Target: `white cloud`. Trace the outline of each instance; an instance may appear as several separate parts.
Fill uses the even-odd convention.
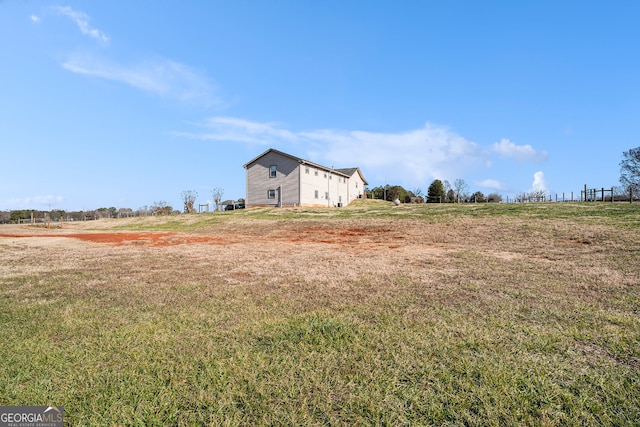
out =
[[[494,143],[492,146],[492,150],[500,155],[500,156],[508,158],[513,158],[520,161],[530,161],[539,162],[545,160],[548,156],[546,151],[537,152],[531,145],[523,145],[519,146],[504,137],[499,143]]]
[[[30,18],[31,22],[36,23],[38,23],[42,20],[41,19],[39,16],[35,15],[30,15]]]
[[[76,55],[63,63],[62,67],[72,72],[122,82],[141,90],[169,98],[177,99],[184,102],[193,102],[208,105],[219,103],[214,94],[214,87],[201,75],[193,69],[181,63],[160,58],[146,61],[133,65],[126,66],[95,58],[89,55]]]
[[[480,187],[493,190],[502,191],[506,190],[507,187],[501,182],[497,180],[491,179],[487,179],[480,181],[474,183],[479,187]]]
[[[481,154],[478,144],[464,138],[445,127],[428,124],[423,128],[401,133],[379,133],[360,131],[346,131],[324,130],[300,133],[302,137],[314,143],[316,147],[312,152],[316,158],[328,165],[342,165],[345,159],[350,159],[351,164],[342,166],[359,166],[368,171],[369,179],[381,181],[387,178],[398,179],[402,185],[426,185],[434,178],[452,180],[459,176],[466,170],[478,167]]]
[[[433,178],[454,180],[470,169],[481,168],[484,164],[480,147],[476,143],[466,139],[445,127],[429,124],[419,129],[397,133],[380,133],[361,131],[346,131],[326,129],[298,132],[294,132],[274,123],[260,123],[232,117],[213,117],[203,124],[207,131],[199,133],[174,133],[179,136],[206,140],[251,143],[275,147],[286,145],[295,147],[293,153],[327,166],[344,167],[360,166],[368,180],[375,182],[384,182],[387,178],[392,179],[401,185],[413,186],[418,185],[426,186]],[[291,148],[282,148],[285,152]]]
[[[215,95],[216,89],[204,74],[184,64],[159,57],[153,57],[144,59],[132,64],[124,64],[116,60],[111,60],[104,57],[104,52],[100,57],[89,53],[81,54],[71,54],[61,65],[65,69],[74,73],[116,81],[127,84],[137,89],[164,97],[178,100],[184,102],[209,106],[222,103]],[[68,6],[51,8],[57,13],[68,17],[74,21],[82,33],[107,45],[110,40],[102,31],[89,25],[89,17],[83,12],[75,10]]]
[[[545,177],[543,171],[539,171],[534,174],[534,179],[532,185],[532,190],[535,191],[543,191],[546,193],[548,190],[548,185]]]
[[[58,13],[66,16],[73,20],[76,24],[82,33],[101,42],[108,44],[110,40],[109,37],[100,30],[96,28],[92,28],[89,24],[89,17],[83,12],[74,10],[70,7],[67,6],[63,7],[59,6],[54,8]]]
[[[184,137],[203,140],[239,142],[256,144],[261,145],[273,145],[285,142],[295,142],[300,140],[300,137],[294,133],[281,127],[276,123],[271,122],[261,123],[233,117],[217,116],[209,119],[199,126],[207,129],[205,133],[182,132],[175,132],[174,135]]]

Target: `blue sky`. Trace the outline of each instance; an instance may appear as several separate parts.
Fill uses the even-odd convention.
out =
[[[220,1],[158,2],[32,1],[0,0],[0,209],[48,209],[85,210],[111,206],[137,208],[162,200],[181,210],[181,191],[197,190],[199,203],[206,203],[214,187],[223,187],[225,199],[245,197],[245,172],[241,165],[271,147],[330,167],[360,167],[372,187],[388,183],[425,191],[433,180],[465,179],[471,190],[510,196],[534,189],[545,189],[551,194],[618,185],[621,152],[640,145],[640,1],[401,1]]]

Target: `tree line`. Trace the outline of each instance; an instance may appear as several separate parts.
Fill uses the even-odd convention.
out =
[[[446,180],[435,179],[429,186],[426,195],[420,187],[413,190],[408,190],[399,185],[393,185],[377,186],[368,191],[373,199],[378,199],[390,201],[398,200],[404,203],[465,203],[469,202],[484,203],[486,202],[493,203],[502,201],[502,195],[495,193],[491,193],[486,195],[480,191],[470,192],[468,184],[462,179],[458,179],[454,180],[453,184]]]
[[[430,184],[425,195],[420,188],[408,190],[399,185],[388,185],[375,187],[368,191],[371,198],[392,201],[398,200],[404,203],[452,203],[459,202],[493,203],[502,201],[502,196],[496,192],[486,195],[480,191],[470,192],[468,184],[461,178],[454,180],[452,184],[446,180],[435,179]],[[631,200],[636,199],[640,194],[640,146],[623,152],[622,159],[619,164],[620,170],[620,181],[621,187],[616,188],[616,193],[610,196],[615,199],[622,199],[631,195]],[[526,192],[521,192],[513,199],[517,202],[547,201],[547,194],[545,190],[531,190]]]
[[[48,211],[32,209],[25,209],[5,211],[0,211],[0,224],[26,222],[32,219],[37,222],[47,220],[55,222],[64,221],[80,221],[137,216],[150,216],[180,214],[181,212],[163,200],[153,202],[151,205],[144,205],[135,210],[130,208],[102,207],[97,209],[76,211],[69,211],[58,209]],[[195,203],[199,194],[193,190],[186,190],[181,193],[181,197],[184,205],[184,213],[192,213],[196,212]],[[221,210],[221,204],[224,191],[221,187],[215,187],[211,192],[211,198],[215,205],[215,210]],[[239,199],[239,201],[244,201],[244,199]]]
[[[426,194],[419,188],[408,190],[399,185],[388,185],[375,187],[367,191],[370,198],[391,201],[398,200],[405,203],[447,203],[462,202],[493,203],[502,201],[502,195],[495,193],[491,193],[485,196],[481,191],[470,192],[468,184],[462,179],[455,179],[452,184],[445,180],[435,179],[429,186]],[[181,213],[162,200],[135,210],[128,208],[102,207],[94,210],[82,211],[76,211],[54,210],[48,211],[28,209],[22,210],[0,211],[0,223],[14,223],[32,219],[43,219],[47,218],[53,221],[78,221],[129,216],[167,215]],[[623,152],[622,159],[619,164],[620,174],[621,192],[613,197],[623,194],[632,194],[632,201],[640,192],[640,146]],[[199,194],[193,190],[186,190],[181,193],[185,213],[195,213],[195,203]],[[514,201],[544,201],[546,194],[541,190],[535,190],[522,193],[516,197]],[[210,193],[216,210],[220,210],[224,189],[215,186]]]
[[[164,201],[153,202],[153,205],[146,205],[136,210],[130,208],[102,207],[97,209],[76,211],[70,211],[55,209],[50,211],[31,209],[26,209],[6,211],[0,211],[0,224],[24,222],[33,219],[37,222],[47,219],[54,222],[65,221],[83,221],[110,218],[137,216],[162,215],[181,213],[175,210]]]

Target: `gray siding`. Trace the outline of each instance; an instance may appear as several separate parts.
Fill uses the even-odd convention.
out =
[[[265,155],[257,159],[246,167],[247,192],[246,203],[247,207],[254,206],[291,206],[300,204],[299,197],[300,193],[299,182],[299,163],[296,159],[274,152],[270,152]],[[276,178],[270,177],[270,166],[276,165]],[[275,190],[275,199],[268,199],[268,190]]]

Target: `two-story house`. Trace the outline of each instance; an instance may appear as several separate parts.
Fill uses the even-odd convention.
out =
[[[279,206],[339,207],[345,206],[357,198],[365,197],[364,187],[368,184],[358,167],[337,169],[320,165],[274,149],[269,149],[247,163],[243,166],[246,170],[246,198],[245,202],[247,207],[264,206]]]

